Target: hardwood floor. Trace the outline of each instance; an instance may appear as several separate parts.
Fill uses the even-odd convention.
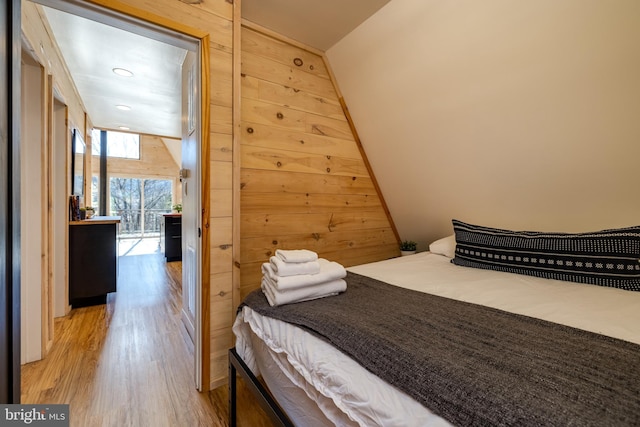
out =
[[[22,403],[70,403],[70,426],[227,426],[228,414],[227,387],[222,387],[207,393],[198,393],[194,386],[193,375],[193,345],[180,319],[181,300],[180,295],[181,262],[166,263],[160,254],[121,257],[119,261],[118,291],[109,295],[107,304],[75,309],[66,317],[56,319],[54,344],[51,352],[44,360],[24,365],[22,369]],[[239,380],[238,425],[254,427],[272,425],[243,383]]]

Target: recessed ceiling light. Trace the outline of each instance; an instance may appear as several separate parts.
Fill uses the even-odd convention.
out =
[[[120,68],[113,68],[112,71],[116,74],[120,76],[127,77],[132,77],[133,75],[134,74],[130,71],[126,69]]]
[[[126,105],[116,105],[116,108],[120,110],[127,111],[131,110],[131,107],[130,107]]]
[[[130,128],[126,126],[119,126],[119,129],[127,131],[128,130],[130,130]]]

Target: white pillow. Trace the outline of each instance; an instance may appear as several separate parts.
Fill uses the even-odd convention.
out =
[[[448,257],[449,258],[454,258],[455,254],[456,241],[455,240],[455,235],[451,235],[435,241],[430,244],[429,247],[430,252]]]

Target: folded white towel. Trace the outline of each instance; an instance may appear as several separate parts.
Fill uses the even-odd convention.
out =
[[[299,263],[313,261],[317,261],[318,257],[317,253],[306,249],[294,250],[283,250],[277,249],[275,255],[283,261],[289,263]]]
[[[346,275],[346,270],[341,264],[321,258],[317,260],[320,265],[320,272],[316,274],[308,274],[282,277],[275,273],[272,268],[271,263],[262,263],[262,273],[270,278],[274,283],[274,287],[281,291],[309,286],[338,279],[343,279]]]
[[[320,264],[318,261],[314,261],[295,263],[291,263],[285,262],[280,258],[276,256],[272,256],[270,259],[271,266],[274,273],[281,277],[306,274],[318,274],[320,271]]]
[[[296,289],[288,290],[283,292],[274,287],[263,277],[261,287],[268,301],[271,306],[276,306],[298,302],[307,301],[320,298],[337,295],[341,292],[345,291],[347,287],[346,281],[341,279]]]

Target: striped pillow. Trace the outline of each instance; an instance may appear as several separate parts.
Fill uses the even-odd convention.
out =
[[[456,265],[522,274],[545,278],[611,287],[640,292],[640,226],[575,234],[504,230],[468,224],[454,219],[452,220],[455,233],[456,245],[455,258],[451,261]]]

